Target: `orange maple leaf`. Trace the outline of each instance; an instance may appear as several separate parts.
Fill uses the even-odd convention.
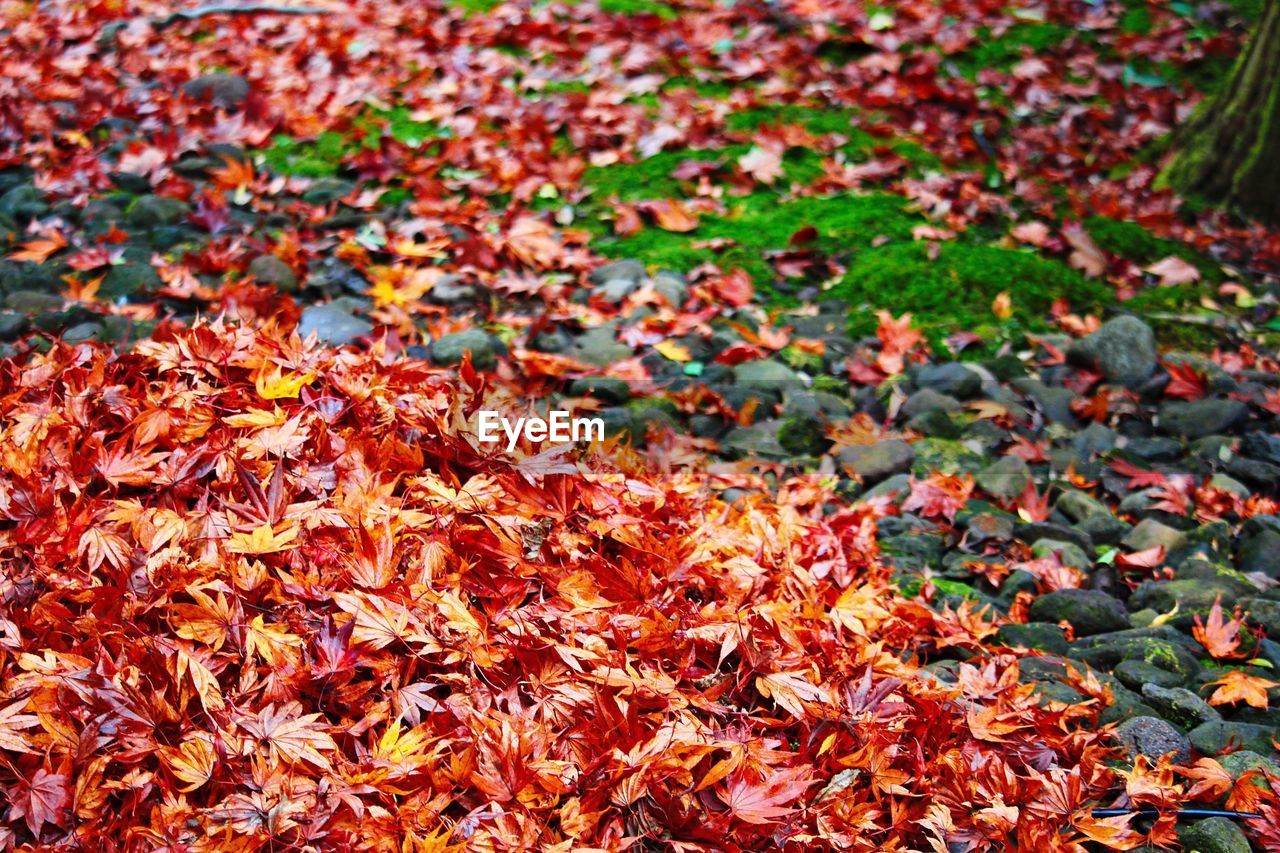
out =
[[[1232,669],[1213,681],[1208,682],[1206,686],[1218,685],[1218,689],[1211,695],[1208,701],[1212,705],[1224,705],[1242,701],[1255,708],[1266,709],[1268,705],[1267,689],[1280,686],[1279,683]]]
[[[1238,609],[1231,620],[1224,620],[1220,594],[1209,611],[1207,624],[1202,622],[1199,616],[1195,616],[1195,624],[1192,630],[1193,635],[1214,658],[1236,658],[1244,656],[1238,650],[1240,643],[1240,630],[1243,622]]]

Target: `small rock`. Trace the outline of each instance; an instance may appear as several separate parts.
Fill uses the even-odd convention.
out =
[[[1260,770],[1267,774],[1280,778],[1280,762],[1272,758],[1250,750],[1243,750],[1229,754],[1218,759],[1222,767],[1236,780],[1250,770]],[[1271,788],[1264,776],[1255,777],[1255,785],[1261,788]]]
[[[136,199],[129,208],[125,218],[130,225],[141,227],[152,227],[175,224],[181,221],[188,211],[190,206],[178,199],[165,196],[145,195]]]
[[[1142,686],[1142,694],[1149,704],[1158,709],[1162,716],[1174,723],[1188,729],[1193,728],[1203,723],[1221,719],[1219,712],[1196,694],[1184,688],[1176,687],[1162,687],[1157,684],[1149,683]]]
[[[1121,660],[1114,668],[1114,674],[1119,681],[1127,687],[1140,692],[1148,683],[1168,688],[1184,686],[1185,680],[1183,676],[1166,670],[1142,660],[1129,660]]]
[[[1040,559],[1056,556],[1063,565],[1083,569],[1087,569],[1092,565],[1092,561],[1081,547],[1071,542],[1049,539],[1041,539],[1032,546],[1033,558]]]
[[[230,107],[240,105],[247,98],[250,91],[250,84],[243,76],[231,73],[219,72],[204,75],[196,78],[183,85],[184,92],[191,97],[200,100],[207,99],[217,106]]]
[[[253,260],[248,267],[248,274],[261,284],[270,285],[283,292],[291,292],[297,289],[297,277],[291,266],[275,255],[261,255]]]
[[[996,638],[998,642],[1010,647],[1019,647],[1043,651],[1055,654],[1065,655],[1069,648],[1062,628],[1055,624],[1043,622],[1030,622],[1021,624],[1011,623],[1003,626],[997,631]]]
[[[746,427],[735,427],[721,442],[722,447],[744,456],[777,459],[787,458],[790,454],[778,441],[779,421],[763,421]]]
[[[888,439],[872,445],[851,446],[841,450],[837,457],[838,462],[848,473],[859,476],[864,482],[870,484],[878,482],[892,475],[908,471],[915,460],[915,454],[910,444],[900,439]]]
[[[647,272],[644,264],[637,260],[631,259],[626,259],[605,264],[592,271],[588,277],[592,284],[599,285],[611,280],[627,280],[637,285],[646,277]]]
[[[1074,522],[1079,522],[1087,518],[1100,515],[1111,515],[1110,510],[1101,502],[1083,492],[1072,490],[1066,490],[1059,498],[1055,505],[1055,509]]]
[[[1132,760],[1141,754],[1153,760],[1171,754],[1171,761],[1183,765],[1190,761],[1191,753],[1191,742],[1175,727],[1159,717],[1141,716],[1125,721],[1116,730],[1117,737],[1125,747],[1127,756]]]
[[[570,396],[593,397],[607,404],[614,405],[625,403],[631,396],[630,387],[627,382],[621,379],[605,377],[587,377],[573,380],[568,389]]]
[[[1243,541],[1239,549],[1238,562],[1241,572],[1259,572],[1269,577],[1280,579],[1280,532],[1270,529],[1263,529]]]
[[[1125,629],[1129,626],[1127,611],[1118,600],[1098,590],[1080,589],[1065,589],[1049,592],[1033,601],[1028,612],[1030,618],[1036,621],[1058,622],[1064,620],[1071,624],[1078,636],[1086,636]]]
[[[961,405],[959,401],[952,397],[929,388],[924,388],[912,394],[902,405],[900,410],[902,414],[910,418],[937,411],[948,412],[955,412],[961,410]]]
[[[127,262],[109,267],[99,290],[100,296],[111,298],[128,297],[140,293],[144,294],[157,290],[163,286],[163,282],[156,271],[148,262]]]
[[[1204,755],[1212,757],[1216,756],[1230,745],[1265,755],[1274,751],[1271,742],[1273,738],[1280,739],[1280,730],[1273,726],[1217,720],[1211,720],[1196,727],[1188,733],[1188,737],[1195,748]]]
[[[915,385],[922,389],[929,389],[959,400],[971,399],[980,393],[982,380],[978,373],[958,362],[948,362],[936,365],[925,365],[918,370],[914,378]]]
[[[1249,415],[1246,403],[1233,399],[1206,399],[1191,401],[1167,401],[1159,407],[1157,426],[1162,432],[1185,439],[1192,440],[1229,432],[1244,423]]]
[[[443,275],[434,285],[426,297],[435,303],[445,305],[456,305],[472,301],[480,294],[480,290],[473,284],[464,282],[460,276],[452,275]]]
[[[1013,500],[1022,494],[1031,481],[1031,475],[1029,467],[1023,459],[1015,456],[1006,456],[978,472],[975,478],[977,485],[990,494],[1003,500]]]
[[[573,341],[569,354],[576,359],[591,366],[605,367],[634,355],[631,347],[617,340],[617,328],[611,324],[605,324],[588,330]]]
[[[689,288],[683,276],[679,273],[668,271],[660,271],[653,276],[652,281],[654,290],[664,297],[672,307],[678,309],[682,307],[689,298]]]
[[[6,307],[22,314],[29,315],[60,309],[64,302],[62,297],[52,293],[28,290],[17,290],[6,295],[4,302]]]
[[[30,327],[29,320],[23,315],[19,313],[6,311],[0,313],[0,341],[12,341],[21,337]]]
[[[1186,538],[1183,533],[1156,520],[1148,518],[1138,523],[1121,541],[1124,546],[1135,551],[1140,551],[1155,547],[1163,546],[1166,550],[1166,554],[1182,546],[1185,542]]]
[[[353,342],[358,338],[370,334],[373,330],[373,326],[369,321],[355,316],[345,309],[333,304],[325,304],[308,307],[303,311],[297,328],[298,333],[304,340],[314,333],[321,343],[333,346],[342,346]]]
[[[780,394],[790,390],[799,390],[805,387],[804,381],[794,370],[779,362],[768,359],[743,362],[733,368],[734,382],[738,385],[747,388],[774,392]]]
[[[464,331],[444,336],[432,342],[431,347],[432,359],[436,364],[445,365],[457,364],[461,362],[465,353],[469,352],[472,365],[479,370],[488,370],[496,366],[497,358],[501,344],[497,339],[480,329],[470,329]]]
[[[1099,371],[1109,382],[1136,389],[1151,376],[1156,366],[1156,347],[1154,334],[1148,325],[1135,317],[1125,315],[1109,320],[1097,331],[1071,345],[1066,353],[1071,362]]]
[[[1225,817],[1212,817],[1198,821],[1178,833],[1178,839],[1182,849],[1191,853],[1250,853],[1251,847],[1246,835],[1233,821]]]
[[[966,529],[967,541],[973,544],[990,541],[1007,541],[1013,538],[1014,524],[1013,519],[1009,516],[992,513],[980,513],[970,518]]]

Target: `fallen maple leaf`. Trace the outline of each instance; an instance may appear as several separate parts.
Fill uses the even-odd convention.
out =
[[[1188,262],[1176,256],[1168,256],[1144,268],[1145,271],[1159,277],[1159,286],[1166,287],[1192,283],[1201,280],[1201,273],[1197,268]]]
[[[771,185],[779,178],[783,177],[782,159],[780,153],[774,149],[755,146],[738,159],[739,166],[756,180],[767,185]]]
[[[1063,237],[1072,249],[1068,259],[1068,265],[1079,270],[1089,277],[1101,277],[1108,267],[1106,255],[1082,226],[1077,223],[1065,225],[1062,231]]]
[[[699,224],[697,216],[678,200],[659,200],[648,204],[646,208],[653,217],[658,227],[664,230],[674,232],[687,232],[695,230]]]
[[[46,236],[33,239],[22,244],[21,250],[11,253],[10,258],[15,261],[20,261],[38,264],[43,263],[56,252],[68,246],[68,242],[60,231],[53,230]]]
[[[1238,651],[1241,642],[1240,631],[1243,622],[1238,610],[1232,619],[1225,619],[1221,604],[1221,595],[1219,595],[1210,609],[1207,623],[1202,623],[1198,614],[1194,618],[1195,624],[1192,630],[1193,635],[1206,649],[1213,658],[1235,658],[1244,656]]]
[[[1230,670],[1215,680],[1207,682],[1206,686],[1220,685],[1208,700],[1211,705],[1224,705],[1242,701],[1249,706],[1265,710],[1268,706],[1267,690],[1280,685],[1280,683],[1272,681],[1236,670]]]

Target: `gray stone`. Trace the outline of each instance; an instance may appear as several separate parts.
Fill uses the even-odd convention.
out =
[[[444,365],[458,364],[462,361],[465,354],[469,352],[472,366],[479,370],[489,370],[495,366],[501,344],[496,338],[480,329],[471,329],[443,336],[431,343],[432,360],[437,364]]]
[[[996,638],[998,642],[1010,647],[1018,647],[1039,650],[1055,654],[1065,655],[1069,648],[1062,628],[1055,624],[1042,622],[1030,622],[1025,624],[1012,623],[1004,625],[997,631]]]
[[[340,346],[351,343],[360,337],[370,334],[373,330],[373,326],[369,321],[355,316],[345,309],[333,304],[324,304],[307,307],[302,313],[297,329],[299,335],[305,339],[314,333],[321,343],[333,346]]]
[[[1141,692],[1146,684],[1153,684],[1167,688],[1184,686],[1185,682],[1184,676],[1161,668],[1142,660],[1130,660],[1121,660],[1115,667],[1113,673],[1126,687]]]
[[[1212,757],[1217,755],[1230,745],[1266,755],[1274,751],[1271,743],[1271,739],[1280,739],[1280,730],[1273,726],[1216,720],[1203,723],[1190,731],[1188,737],[1195,748],[1204,755]]]
[[[1224,817],[1211,817],[1196,822],[1178,833],[1179,842],[1186,853],[1250,853],[1251,847],[1246,835],[1231,819]]]
[[[1116,730],[1117,737],[1124,746],[1127,756],[1132,760],[1141,754],[1153,760],[1171,754],[1171,761],[1180,764],[1188,763],[1191,756],[1191,742],[1177,728],[1159,717],[1139,716],[1124,722]]]
[[[1025,461],[1015,456],[1005,456],[994,463],[984,468],[975,475],[975,482],[986,492],[1003,500],[1013,500],[1022,494],[1031,481],[1031,475],[1029,467]]]
[[[1087,569],[1092,565],[1092,561],[1081,547],[1074,543],[1046,538],[1038,541],[1032,546],[1032,556],[1038,559],[1052,557],[1056,555],[1063,565],[1070,566],[1082,569]]]
[[[591,366],[605,367],[634,355],[631,347],[617,340],[617,328],[610,323],[587,330],[574,341],[569,354],[576,359]]]
[[[751,389],[772,391],[779,394],[791,390],[803,389],[805,385],[804,381],[794,370],[779,362],[768,359],[743,362],[733,368],[734,381],[737,385]]]
[[[181,221],[189,210],[189,206],[179,199],[163,196],[145,195],[136,199],[129,208],[125,218],[130,225],[141,227],[152,227],[175,224]]]
[[[248,274],[259,283],[274,286],[278,291],[290,292],[297,289],[297,277],[291,266],[275,255],[261,255],[253,260],[248,267]]]
[[[1111,515],[1110,510],[1101,502],[1083,492],[1072,490],[1067,490],[1059,498],[1055,505],[1055,509],[1074,522],[1079,522],[1087,518],[1100,515]]]
[[[1280,637],[1280,601],[1273,600],[1256,597],[1240,598],[1238,603],[1247,614],[1247,622],[1263,627],[1269,637]]]
[[[1239,598],[1255,591],[1249,584],[1229,580],[1220,582],[1196,578],[1184,578],[1171,581],[1145,581],[1133,592],[1132,603],[1136,608],[1150,608],[1161,613],[1167,612],[1177,605],[1183,613],[1207,612],[1220,595],[1224,607],[1232,607]]]
[[[214,105],[226,107],[238,106],[247,98],[250,91],[250,84],[243,76],[231,73],[219,72],[200,76],[183,85],[184,92],[191,97],[200,100],[209,99]]]
[[[1238,779],[1248,771],[1255,770],[1280,778],[1280,762],[1272,757],[1249,750],[1241,750],[1229,754],[1218,759],[1219,763],[1234,779]],[[1264,776],[1255,777],[1255,783],[1258,787],[1267,788],[1271,787]]]
[[[20,313],[6,311],[0,313],[0,341],[14,341],[26,333],[30,327],[30,321]]]
[[[917,388],[932,390],[959,400],[971,399],[979,394],[981,390],[982,379],[979,374],[957,361],[934,365],[925,365],[918,370],[914,378]]]
[[[611,280],[628,280],[637,285],[646,277],[647,272],[643,263],[633,259],[625,259],[601,265],[590,273],[589,279],[592,284],[599,285]]]
[[[1071,345],[1066,355],[1072,362],[1099,371],[1109,382],[1136,389],[1151,376],[1156,366],[1156,347],[1154,334],[1148,325],[1135,317],[1125,315],[1109,320],[1097,331]]]
[[[100,287],[99,294],[104,297],[115,299],[122,296],[128,297],[139,293],[149,293],[162,287],[163,283],[155,269],[147,262],[127,262],[109,267]]]
[[[776,459],[786,458],[791,454],[778,442],[779,421],[763,421],[750,426],[734,428],[721,442],[724,448],[746,456],[757,456]]]
[[[959,401],[952,397],[929,388],[924,388],[912,394],[902,405],[900,410],[902,414],[910,418],[937,411],[948,412],[955,412],[961,409]]]
[[[1167,401],[1160,406],[1157,418],[1157,426],[1164,433],[1186,439],[1192,440],[1229,432],[1244,423],[1248,416],[1247,404],[1234,399],[1205,399],[1193,401]]]
[[[594,288],[593,295],[597,298],[611,305],[617,305],[624,301],[628,296],[639,288],[639,284],[629,279],[621,278],[614,278],[605,281]]]
[[[1240,570],[1244,572],[1259,572],[1269,577],[1280,579],[1280,532],[1270,529],[1263,529],[1243,541],[1239,550],[1238,563]]]
[[[630,388],[625,380],[606,377],[588,377],[576,379],[572,382],[567,390],[571,396],[591,396],[607,404],[619,404],[624,403],[631,398]]]
[[[683,276],[678,273],[666,270],[657,272],[652,278],[653,289],[664,297],[671,306],[678,309],[682,307],[689,297],[689,288]]]
[[[5,307],[25,315],[31,315],[59,309],[63,305],[64,301],[62,297],[56,294],[30,290],[17,290],[6,295],[4,299]]]
[[[1088,459],[1111,450],[1115,447],[1117,436],[1115,431],[1098,422],[1092,422],[1072,439],[1071,446],[1081,457]]]
[[[1168,553],[1182,546],[1186,538],[1183,533],[1156,520],[1148,518],[1141,521],[1121,540],[1121,544],[1130,549],[1137,551],[1163,546]]]
[[[446,275],[437,280],[427,295],[428,299],[433,302],[445,305],[455,305],[475,300],[481,291],[473,284],[464,282],[459,275]]]
[[[1204,723],[1222,719],[1220,713],[1198,695],[1187,689],[1178,687],[1165,687],[1152,683],[1143,685],[1142,695],[1149,704],[1158,709],[1163,717],[1188,730]]]
[[[842,449],[836,459],[846,471],[859,477],[866,483],[870,484],[878,482],[892,475],[908,471],[915,460],[915,454],[910,444],[900,439],[888,439],[872,445],[853,446]]]
[[[1030,618],[1036,621],[1058,622],[1064,620],[1071,624],[1078,636],[1086,636],[1124,629],[1129,626],[1128,615],[1123,605],[1111,596],[1098,590],[1078,589],[1064,589],[1050,592],[1033,601],[1028,611]]]

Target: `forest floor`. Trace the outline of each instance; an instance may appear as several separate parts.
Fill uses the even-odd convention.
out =
[[[1260,2],[660,2],[368,2],[240,8],[60,1],[0,5],[0,845],[42,849],[345,850],[548,849],[1280,849],[1280,491],[1280,234],[1159,189],[1174,130],[1227,75]],[[590,446],[486,446],[474,434],[480,409],[599,416],[610,438]]]

